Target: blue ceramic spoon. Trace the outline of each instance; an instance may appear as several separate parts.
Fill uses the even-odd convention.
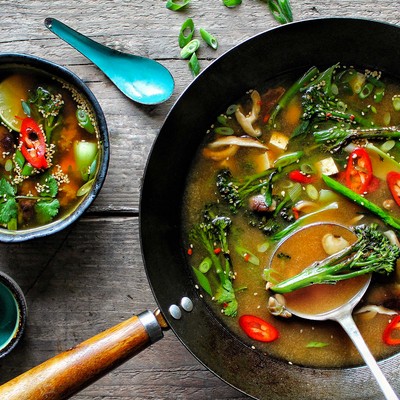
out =
[[[148,105],[161,103],[167,100],[171,95],[174,89],[174,81],[169,71],[159,63],[150,59],[138,56],[127,54],[107,47],[94,41],[70,28],[54,18],[46,18],[44,23],[48,29],[77,50],[91,61],[129,98],[139,103]]]

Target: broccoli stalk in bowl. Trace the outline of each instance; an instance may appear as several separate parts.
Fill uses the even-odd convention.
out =
[[[307,267],[300,273],[292,277],[271,286],[271,290],[277,293],[286,293],[315,284],[334,284],[339,281],[356,277],[362,275],[371,273],[390,274],[394,269],[398,258],[400,258],[400,249],[396,245],[392,245],[387,237],[377,229],[377,224],[371,224],[370,226],[362,225],[355,227],[353,230],[357,237],[355,242],[341,251],[328,257],[321,261],[317,261]],[[268,269],[265,274],[268,281],[268,279],[274,271]]]
[[[224,305],[222,312],[228,316],[236,316],[238,306],[232,282],[234,278],[233,270],[227,238],[232,224],[231,218],[216,213],[211,207],[207,207],[204,211],[202,221],[194,226],[191,232],[190,237],[194,244],[200,244],[208,254],[218,279],[218,283],[216,291],[213,296],[218,303]],[[195,269],[196,276],[200,275],[197,269]],[[204,275],[201,275],[202,279],[206,279]]]

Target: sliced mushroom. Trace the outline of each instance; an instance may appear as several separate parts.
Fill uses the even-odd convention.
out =
[[[249,208],[253,211],[260,213],[265,213],[274,211],[276,208],[276,202],[274,199],[269,207],[266,203],[265,200],[265,196],[261,194],[258,195],[252,196],[249,200]]]
[[[216,149],[220,147],[227,146],[231,146],[250,147],[262,149],[266,150],[267,146],[262,143],[258,140],[253,138],[247,137],[241,137],[230,135],[232,136],[228,136],[222,137],[208,144],[207,147],[211,149]]]
[[[260,95],[258,91],[254,90],[251,94],[251,98],[253,103],[251,112],[245,116],[242,112],[240,108],[236,109],[235,115],[238,122],[241,126],[244,131],[249,135],[255,137],[259,137],[262,133],[260,128],[253,125],[257,119],[259,115],[260,111],[261,99]]]
[[[275,316],[279,316],[285,318],[289,318],[293,315],[286,309],[285,304],[285,300],[283,296],[279,294],[274,295],[276,296],[270,296],[268,300],[267,308],[270,313]]]
[[[335,254],[336,253],[340,251],[349,246],[349,242],[341,236],[336,236],[330,233],[328,233],[323,236],[322,241],[322,245],[325,252],[329,255]]]

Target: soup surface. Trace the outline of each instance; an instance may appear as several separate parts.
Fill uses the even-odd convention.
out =
[[[33,229],[61,218],[75,210],[90,190],[97,172],[101,151],[98,129],[93,110],[85,98],[72,86],[56,78],[32,69],[24,68],[12,70],[0,70],[0,193],[2,197],[0,204],[0,225],[2,229],[15,230]]]
[[[303,299],[322,290],[318,285],[292,291],[288,296],[273,292],[276,281],[276,265],[270,266],[271,259],[280,242],[301,228],[320,221],[337,223],[346,226],[373,226],[389,244],[391,253],[397,254],[397,237],[400,227],[400,146],[398,142],[400,117],[400,84],[378,72],[336,65],[320,71],[315,67],[306,72],[283,77],[251,90],[214,119],[194,160],[185,195],[184,218],[184,239],[190,265],[197,280],[199,289],[224,324],[249,345],[264,353],[296,364],[315,367],[338,367],[359,365],[363,360],[339,325],[333,322],[313,322],[290,316],[285,307],[285,301],[292,298],[300,308]],[[400,310],[400,269],[394,261],[390,271],[374,272],[371,286],[355,311],[354,318],[365,340],[376,358],[381,359],[397,353],[400,347],[387,344],[383,339],[383,331]],[[326,232],[318,232],[313,240],[306,234],[294,234],[280,261],[287,276],[292,276],[311,263],[329,256],[317,245]],[[357,281],[345,280],[329,288],[332,293],[332,304],[315,304],[318,310],[330,308],[342,300],[336,294],[348,289],[350,298],[356,284],[362,285],[365,275]],[[328,229],[333,236],[342,236],[351,244],[351,238]],[[254,317],[253,325],[245,323],[244,315]]]

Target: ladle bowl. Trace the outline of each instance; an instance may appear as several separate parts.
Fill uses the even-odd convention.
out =
[[[320,321],[331,320],[338,322],[349,336],[376,380],[382,392],[387,400],[398,400],[398,397],[382,372],[375,359],[364,340],[352,317],[353,310],[360,301],[366,292],[371,282],[371,275],[369,274],[361,286],[356,286],[352,295],[339,305],[321,312],[315,311],[306,312],[304,308],[298,310],[295,306],[286,304],[285,307],[290,313],[298,317],[310,320],[316,320]],[[299,229],[279,244],[271,258],[270,264],[272,264],[276,256],[281,253],[282,245],[299,233]],[[316,226],[325,225],[334,226],[338,228],[350,231],[350,229],[341,225],[330,223],[317,223],[306,226],[300,230],[304,230],[312,228]],[[331,291],[333,285],[329,285]]]

